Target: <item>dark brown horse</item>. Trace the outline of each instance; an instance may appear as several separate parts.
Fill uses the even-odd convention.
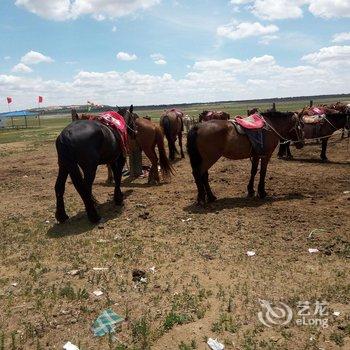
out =
[[[116,205],[121,205],[123,202],[123,195],[120,188],[122,172],[125,162],[123,139],[122,135],[106,125],[103,124],[96,120],[77,120],[67,125],[56,139],[56,145],[59,170],[55,186],[56,200],[56,212],[55,216],[59,223],[68,220],[68,216],[65,210],[64,199],[65,185],[68,175],[70,176],[74,186],[83,200],[88,217],[91,222],[95,223],[99,222],[101,218],[96,209],[95,202],[92,195],[92,186],[95,179],[97,167],[102,164],[109,164],[112,169],[115,181],[114,200]],[[128,128],[128,134],[132,137],[133,129],[133,105],[121,112]]]
[[[303,123],[303,130],[306,140],[321,139],[322,143],[320,158],[324,162],[328,161],[326,153],[327,151],[328,141],[334,132],[340,129],[345,129],[349,130],[350,124],[350,110],[344,113],[327,107],[326,112],[332,111],[331,112],[320,117],[319,123]],[[281,143],[279,148],[278,157],[281,158],[292,159],[293,157],[290,150],[290,143]],[[305,113],[304,116],[305,119]]]
[[[199,122],[207,121],[212,120],[228,120],[230,119],[230,115],[228,113],[221,111],[208,111],[204,110],[203,112],[199,114]]]
[[[258,188],[258,194],[261,199],[267,195],[265,191],[265,179],[268,163],[273,152],[279,142],[281,136],[286,139],[299,141],[298,146],[302,148],[302,134],[299,117],[294,113],[288,112],[268,112],[261,113],[265,120],[268,127],[262,130],[265,140],[264,153],[259,155],[254,151],[248,137],[239,133],[231,121],[213,120],[194,126],[190,131],[187,138],[187,148],[191,163],[193,174],[198,190],[197,204],[203,205],[205,201],[212,202],[217,199],[212,192],[208,180],[208,171],[222,156],[234,160],[252,158],[251,177],[248,186],[248,196],[251,197],[255,195],[254,186],[254,179],[257,172],[259,161],[261,159],[260,181]]]
[[[135,146],[140,147],[151,162],[151,168],[149,172],[148,183],[151,184],[155,184],[160,182],[158,167],[158,157],[155,150],[156,145],[158,147],[159,157],[159,163],[163,179],[169,178],[169,176],[174,172],[166,154],[164,144],[164,137],[160,126],[156,125],[149,119],[139,117],[134,113],[135,121],[134,119],[135,137],[130,143],[131,147]],[[111,171],[109,171],[108,180],[109,183],[113,181],[113,175]]]
[[[175,143],[178,137],[181,155],[181,159],[185,157],[184,155],[182,141],[182,133],[184,129],[183,117],[184,117],[183,113],[177,109],[172,109],[164,112],[160,119],[160,125],[165,135],[168,142],[169,152],[169,156],[170,160],[175,160],[175,153],[179,153],[176,148]]]

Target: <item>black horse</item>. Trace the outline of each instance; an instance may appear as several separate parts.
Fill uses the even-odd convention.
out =
[[[350,111],[345,113],[327,114],[322,124],[303,124],[303,129],[305,137],[305,140],[310,139],[322,139],[322,146],[320,158],[325,163],[328,159],[326,155],[328,141],[331,135],[337,130],[344,128],[349,130],[350,124]],[[293,159],[290,149],[290,142],[286,143],[280,143],[278,155],[279,158]]]
[[[97,212],[95,207],[95,203],[92,193],[92,185],[94,181],[98,165],[105,164],[109,164],[113,172],[115,184],[114,199],[116,205],[122,205],[123,201],[123,195],[120,188],[122,172],[126,159],[124,154],[120,135],[107,126],[97,121],[85,120],[79,120],[73,122],[69,125],[61,132],[56,141],[56,146],[58,158],[59,171],[55,186],[56,200],[56,218],[60,223],[65,221],[69,218],[65,211],[64,200],[65,183],[69,174],[76,189],[83,200],[89,220],[93,223],[98,223],[101,218]],[[133,105],[129,109],[125,108],[119,109],[118,113],[122,115],[125,120],[128,130],[129,136],[134,137],[134,126],[135,118],[133,114]]]

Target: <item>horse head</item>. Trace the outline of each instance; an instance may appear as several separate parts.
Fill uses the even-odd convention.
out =
[[[132,104],[129,108],[122,107],[118,107],[118,112],[124,119],[127,126],[129,136],[133,138],[135,138],[137,133],[136,126],[136,120],[138,117],[136,113],[133,113],[134,108]]]

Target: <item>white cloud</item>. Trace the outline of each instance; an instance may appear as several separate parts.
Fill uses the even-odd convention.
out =
[[[150,56],[152,60],[153,60],[155,64],[160,65],[166,65],[167,63],[167,61],[166,61],[164,56],[162,54],[156,53],[151,55]]]
[[[350,0],[310,0],[309,10],[313,15],[325,18],[342,17],[350,17]]]
[[[249,8],[253,14],[260,18],[270,20],[274,20],[292,18],[299,18],[303,16],[303,7],[307,6],[309,11],[315,16],[325,18],[346,17],[350,17],[350,0],[231,0],[231,4],[235,6],[250,3]]]
[[[19,63],[12,68],[12,72],[21,73],[29,73],[33,71],[31,68],[26,65],[22,63]]]
[[[119,52],[116,56],[118,60],[126,61],[130,61],[137,60],[137,56],[135,54],[131,54],[124,52]]]
[[[302,17],[302,10],[300,6],[303,1],[293,0],[256,0],[253,5],[252,12],[258,17],[264,19],[273,20],[277,19],[298,18]]]
[[[345,49],[335,49],[325,48],[303,57],[305,64],[288,67],[279,65],[273,56],[267,55],[241,60],[234,57],[218,60],[199,60],[189,67],[187,74],[180,78],[174,78],[169,74],[157,75],[143,74],[133,71],[121,72],[117,71],[97,72],[81,71],[67,81],[47,80],[36,77],[13,75],[0,75],[0,95],[10,94],[15,97],[18,108],[24,108],[31,105],[33,93],[42,95],[52,104],[81,104],[90,99],[102,104],[118,105],[137,104],[153,104],[250,99],[273,97],[342,93],[348,92],[350,77],[349,52]],[[332,62],[324,65],[323,62]]]
[[[16,0],[15,4],[43,18],[53,20],[60,21],[76,19],[81,16],[85,15],[89,15],[98,20],[103,20],[106,18],[112,19],[130,14],[138,10],[146,9],[159,3],[161,0],[81,0]]]
[[[270,41],[276,40],[280,37],[276,35],[265,35],[267,36],[263,36],[259,42],[259,43],[264,45],[268,45],[272,42]]]
[[[252,22],[243,22],[241,23],[233,23],[217,27],[217,34],[220,36],[235,40],[253,36],[258,36],[265,35],[277,32],[280,29],[274,25],[269,25],[265,26],[258,22],[250,23]]]
[[[118,27],[114,26],[112,28],[112,32],[116,32],[117,28]]]
[[[336,43],[344,42],[346,41],[350,41],[350,32],[341,32],[343,33],[338,33],[334,34],[333,39],[332,41]]]
[[[9,56],[4,56],[4,60],[10,60],[12,58]]]
[[[327,47],[322,48],[316,52],[305,55],[301,59],[312,64],[325,65],[334,65],[334,66],[339,64],[344,65],[350,65],[350,46],[333,46]]]
[[[30,65],[41,63],[51,63],[55,61],[51,58],[51,57],[43,55],[44,54],[34,51],[30,51],[24,55],[21,59],[21,62],[25,64]]]

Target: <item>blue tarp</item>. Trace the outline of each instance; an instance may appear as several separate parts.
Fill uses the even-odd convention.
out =
[[[0,113],[0,118],[14,117],[18,117],[35,116],[39,114],[35,113],[29,112],[25,110],[21,110],[23,111],[17,111],[2,113]]]

